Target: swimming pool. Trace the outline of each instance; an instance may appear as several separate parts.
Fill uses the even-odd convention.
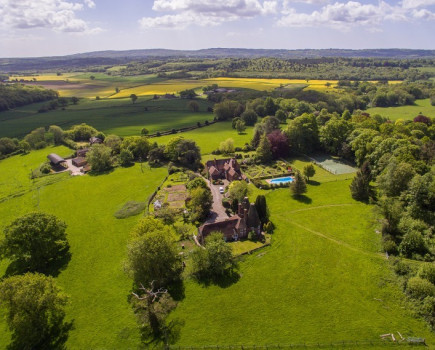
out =
[[[293,182],[294,180],[294,178],[289,176],[290,177],[285,177],[277,178],[269,180],[269,183],[277,184],[284,183]]]

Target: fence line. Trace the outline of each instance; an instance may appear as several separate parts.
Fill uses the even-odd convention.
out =
[[[426,346],[424,338],[419,342],[412,342],[404,341],[398,342],[378,340],[359,340],[335,342],[324,343],[316,342],[312,342],[289,344],[285,344],[247,345],[217,345],[195,346],[182,346],[168,345],[164,348],[169,350],[173,349],[174,350],[273,350],[299,348],[323,348],[327,349],[336,348],[354,348],[355,346],[380,347],[400,347],[407,346],[405,347],[414,346]]]
[[[155,197],[156,195],[163,185],[168,178],[169,177],[169,173],[159,185],[155,191],[148,197],[147,203],[145,211],[145,215],[147,215],[149,212],[149,207],[151,203]]]

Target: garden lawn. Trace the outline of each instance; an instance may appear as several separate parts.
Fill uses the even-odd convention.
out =
[[[206,120],[213,121],[213,113],[205,112],[210,104],[202,99],[197,101],[200,107],[200,112],[194,113],[187,108],[188,100],[177,99],[173,100],[152,100],[139,98],[134,105],[128,97],[127,99],[105,100],[81,100],[78,105],[70,105],[64,110],[60,109],[43,113],[36,112],[42,104],[37,104],[0,113],[0,137],[22,137],[31,131],[39,127],[47,127],[51,125],[57,125],[65,129],[77,124],[86,123],[108,134],[112,133],[122,136],[140,135],[142,128],[147,128],[151,133],[159,131],[166,131],[176,128],[194,126],[199,122],[203,124]]]
[[[368,340],[378,341],[381,334],[400,331],[402,335],[423,337],[430,346],[435,345],[435,337],[424,322],[413,318],[404,308],[404,297],[389,268],[388,262],[378,249],[380,238],[370,225],[371,207],[354,201],[351,197],[348,188],[350,181],[323,182],[316,186],[308,186],[308,195],[300,200],[292,199],[288,189],[270,190],[266,196],[272,219],[277,228],[272,238],[272,245],[244,258],[240,265],[240,281],[224,288],[214,285],[204,287],[191,280],[186,283],[186,297],[178,306],[170,318],[183,324],[176,344],[181,346],[226,345],[246,344],[250,345],[319,343],[324,344],[343,341]]]
[[[177,134],[153,138],[150,140],[155,141],[159,144],[165,144],[172,138],[176,136],[181,136],[185,138],[194,140],[200,148],[203,155],[209,154],[214,150],[218,149],[221,142],[229,138],[233,138],[235,147],[243,147],[245,143],[249,143],[251,141],[253,134],[253,127],[247,127],[246,131],[242,134],[238,134],[238,132],[232,128],[231,122],[219,122],[214,124],[190,131]]]
[[[139,164],[129,168],[119,168],[108,174],[97,176],[90,175],[75,177],[61,175],[61,181],[37,189],[29,183],[25,184],[24,177],[19,177],[25,187],[34,189],[18,197],[7,200],[0,203],[0,236],[4,227],[17,217],[37,209],[55,215],[67,223],[67,232],[72,257],[69,263],[56,279],[58,283],[71,298],[66,310],[67,319],[74,321],[74,329],[70,332],[67,347],[71,349],[126,349],[137,348],[140,338],[135,317],[127,300],[132,283],[124,274],[122,264],[126,254],[126,245],[129,232],[141,215],[119,220],[114,217],[114,213],[128,201],[145,201],[160,183],[168,171],[164,168],[145,169],[142,173]],[[34,151],[26,156],[16,156],[0,162],[0,177],[2,184],[8,180],[8,167],[14,167],[20,171],[20,163],[31,168],[37,166],[45,160],[46,153],[51,150]],[[3,318],[0,322],[0,348],[4,348],[9,341],[9,336]],[[0,276],[4,275],[9,262],[3,261],[0,265]],[[27,168],[23,167],[23,174],[27,172]]]
[[[414,119],[417,115],[422,114],[426,116],[431,118],[435,118],[435,106],[430,105],[430,99],[424,99],[422,100],[416,100],[414,105],[410,106],[390,107],[380,107],[370,108],[366,111],[371,114],[378,114],[389,119],[394,121],[399,119],[410,120]]]

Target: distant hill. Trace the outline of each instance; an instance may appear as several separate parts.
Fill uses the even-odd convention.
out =
[[[124,51],[101,51],[78,54],[64,57],[79,58],[93,58],[97,57],[106,58],[137,58],[160,57],[184,57],[207,58],[226,58],[224,57],[239,58],[271,57],[282,58],[309,58],[332,57],[379,58],[420,58],[425,57],[435,58],[435,50],[388,49],[346,50],[348,49],[314,49],[294,50],[272,49],[254,49],[232,48],[210,48],[199,50],[179,50],[157,49],[132,50]]]
[[[307,49],[299,50],[265,49],[223,48],[208,48],[210,49],[192,50],[145,49],[138,50],[116,51],[112,50],[91,52],[62,56],[46,57],[24,58],[0,58],[0,72],[8,72],[28,70],[59,69],[69,67],[83,67],[95,65],[103,65],[120,64],[135,60],[142,60],[152,58],[250,58],[271,57],[285,59],[296,59],[329,57],[360,58],[411,59],[426,58],[435,58],[435,50],[390,49],[367,49],[361,50],[339,49]]]

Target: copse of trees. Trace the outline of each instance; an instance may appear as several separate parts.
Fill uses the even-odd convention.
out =
[[[48,90],[40,87],[36,87],[28,86],[20,84],[12,84],[4,85],[0,83],[0,111],[4,111],[10,109],[34,103],[39,102],[54,100],[58,98],[58,93],[53,90]]]

